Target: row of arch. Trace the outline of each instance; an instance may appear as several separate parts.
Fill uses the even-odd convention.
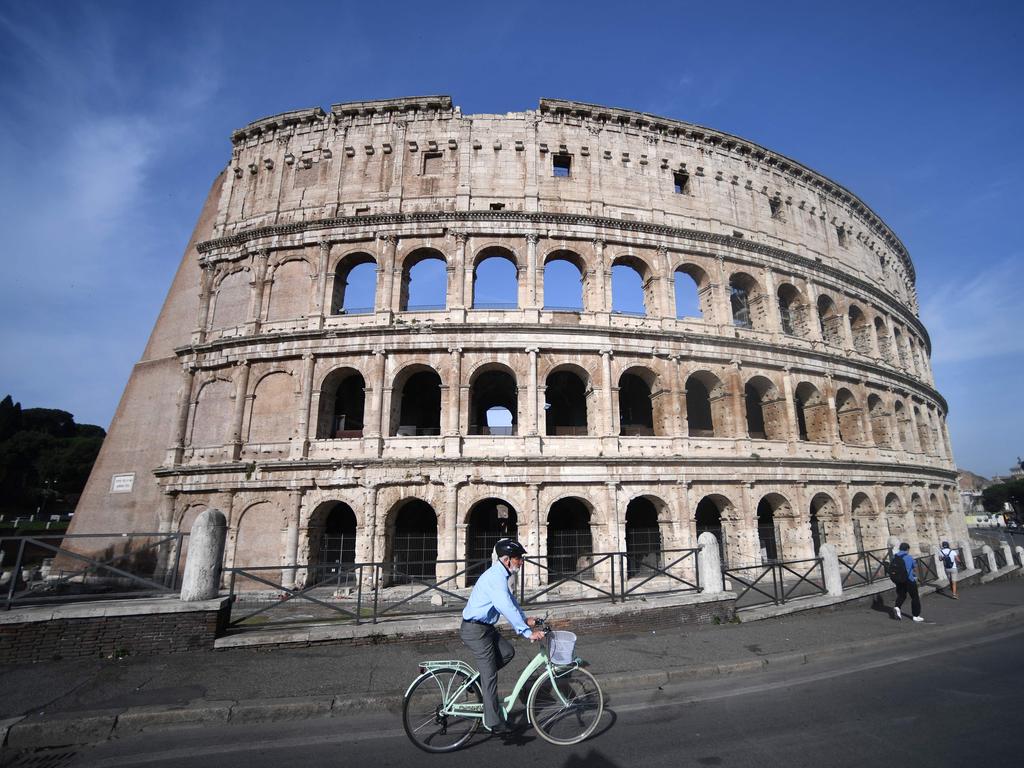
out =
[[[758,274],[744,267],[720,273],[707,259],[685,258],[672,268],[669,289],[661,289],[661,272],[642,256],[624,253],[611,259],[607,279],[578,251],[558,247],[541,257],[541,282],[537,305],[548,309],[579,312],[604,311],[629,315],[687,318],[818,341],[837,349],[851,349],[928,379],[929,375],[926,344],[881,312],[794,276]],[[399,311],[443,310],[451,303],[452,286],[460,280],[445,254],[432,247],[418,247],[403,257],[395,274],[398,287],[396,294],[375,255],[365,251],[349,252],[336,261],[326,278],[324,314],[364,314],[393,307]],[[260,280],[248,265],[226,267],[208,286],[206,325],[212,330],[243,324],[250,316],[252,302],[260,302],[258,316],[268,321],[305,317],[315,310],[316,268],[298,252],[284,252]],[[523,264],[511,247],[488,245],[472,255],[462,302],[471,309],[514,310],[531,302]],[[717,288],[718,279],[725,281],[723,291]]]
[[[609,392],[614,415],[596,394],[595,377],[581,364],[570,362],[552,364],[539,384],[536,423],[520,388],[517,373],[507,364],[490,361],[469,372],[467,411],[447,433],[498,436],[537,434],[552,436],[585,436],[589,435],[722,437],[848,444],[948,456],[946,428],[941,414],[925,403],[839,385],[833,391],[794,376],[792,385],[766,374],[720,376],[707,369],[691,372],[685,379],[642,365],[626,366]],[[314,424],[308,433],[315,439],[350,439],[373,435],[393,437],[439,436],[453,419],[445,419],[446,387],[438,370],[420,361],[399,368],[390,382],[390,403],[380,402],[385,414],[373,413],[366,396],[372,392],[360,370],[344,365],[325,374],[312,401]],[[296,382],[289,372],[272,372],[259,379],[247,399],[248,419],[245,443],[277,443],[290,441],[298,431]],[[237,386],[226,378],[212,378],[199,386],[194,399],[188,444],[200,447],[220,446],[231,441],[232,401]]]

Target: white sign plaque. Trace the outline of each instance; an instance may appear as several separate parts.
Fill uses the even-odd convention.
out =
[[[134,473],[125,473],[123,474],[116,474],[112,476],[110,489],[110,493],[131,493],[133,490],[135,475]]]

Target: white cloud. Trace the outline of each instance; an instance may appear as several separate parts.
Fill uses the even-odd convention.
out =
[[[1024,335],[1020,334],[1021,312],[1018,287],[1024,282],[1024,261],[1019,257],[1010,257],[982,269],[966,282],[958,278],[952,278],[924,293],[927,297],[921,308],[922,320],[929,331],[933,344],[932,361],[938,363],[960,362],[1024,351]]]

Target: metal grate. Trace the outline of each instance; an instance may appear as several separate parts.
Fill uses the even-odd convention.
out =
[[[642,575],[649,575],[653,570],[661,567],[661,556],[662,544],[660,531],[657,526],[649,527],[634,527],[626,525],[626,539],[627,577],[632,578]]]
[[[552,580],[569,576],[585,568],[588,562],[592,562],[593,552],[592,536],[589,529],[553,529],[549,528],[547,541],[548,547],[547,555],[548,575]],[[587,571],[582,575],[586,578],[592,578],[592,571]]]
[[[414,579],[429,581],[436,579],[437,543],[437,534],[426,534],[415,532],[396,532],[393,538],[391,563],[394,567],[391,583],[401,583]]]

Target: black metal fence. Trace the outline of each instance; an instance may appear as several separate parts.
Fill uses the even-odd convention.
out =
[[[98,533],[84,534],[0,537],[0,550],[4,553],[0,587],[4,597],[4,611],[16,606],[99,599],[134,598],[175,592],[180,590],[184,560],[182,554],[188,533]]]
[[[842,578],[843,589],[873,584],[877,580],[888,578],[888,566],[891,555],[889,548],[870,550],[842,554],[838,556]]]
[[[810,558],[801,560],[767,562],[762,564],[723,569],[724,577],[732,583],[738,610],[771,603],[779,606],[794,598],[826,594],[822,558]]]

